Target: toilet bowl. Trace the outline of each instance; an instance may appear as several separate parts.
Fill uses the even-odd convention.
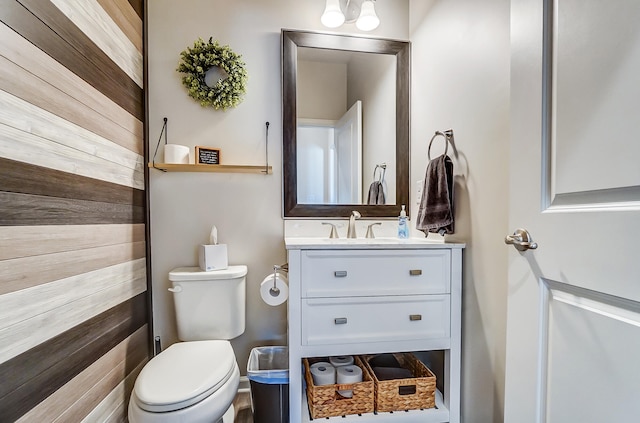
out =
[[[128,414],[130,423],[173,423],[177,422],[202,423],[221,422],[232,423],[234,414],[232,403],[237,391],[240,375],[231,344],[227,341],[219,340],[182,342],[172,345],[147,363],[136,380],[129,406]]]
[[[247,267],[242,264],[215,271],[203,271],[197,267],[184,267],[175,269],[169,273],[175,308],[178,337],[182,342],[175,343],[150,360],[143,368],[137,378],[130,398],[128,414],[130,423],[232,423],[234,416],[232,404],[238,388],[240,375],[233,350],[229,341],[245,331],[245,299]]]

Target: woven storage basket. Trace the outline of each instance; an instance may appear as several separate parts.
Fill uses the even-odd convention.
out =
[[[358,365],[362,370],[363,378],[363,382],[351,384],[335,384],[331,385],[315,386],[310,371],[310,365],[319,361],[329,361],[326,359],[303,359],[305,377],[307,388],[307,397],[310,414],[313,419],[327,417],[342,416],[352,414],[373,413],[374,409],[374,382],[362,360],[358,357],[354,357],[354,364]],[[344,398],[337,391],[339,390],[352,390],[353,394],[352,398]]]
[[[413,378],[387,380],[383,381],[378,380],[369,363],[369,359],[376,355],[371,355],[361,356],[374,381],[375,387],[375,411],[380,412],[434,408],[435,404],[436,377],[423,363],[419,361],[415,355],[410,353],[394,353],[394,355],[402,367],[411,371]]]

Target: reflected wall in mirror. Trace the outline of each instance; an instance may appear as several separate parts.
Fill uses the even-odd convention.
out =
[[[398,217],[401,204],[409,204],[409,77],[410,43],[401,41],[283,30],[282,34],[283,108],[284,217],[346,217],[356,208],[365,217]]]
[[[396,63],[395,56],[337,50],[330,50],[299,47],[297,62],[297,191],[298,204],[396,204],[395,172],[395,97]],[[380,195],[369,197],[370,188],[374,188]],[[375,167],[384,164],[386,168],[384,174]]]

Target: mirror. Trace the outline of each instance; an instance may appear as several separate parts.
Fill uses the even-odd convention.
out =
[[[365,217],[398,217],[401,204],[409,205],[409,126],[410,42],[299,31],[282,30],[283,111],[283,169],[284,217],[348,217],[355,208]],[[369,198],[370,191],[384,192],[384,201],[380,195]]]

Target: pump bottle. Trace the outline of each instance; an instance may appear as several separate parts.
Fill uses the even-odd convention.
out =
[[[405,205],[402,205],[402,208],[400,214],[398,218],[398,238],[403,239],[407,239],[409,236],[409,232],[407,222],[407,217],[405,209]]]

